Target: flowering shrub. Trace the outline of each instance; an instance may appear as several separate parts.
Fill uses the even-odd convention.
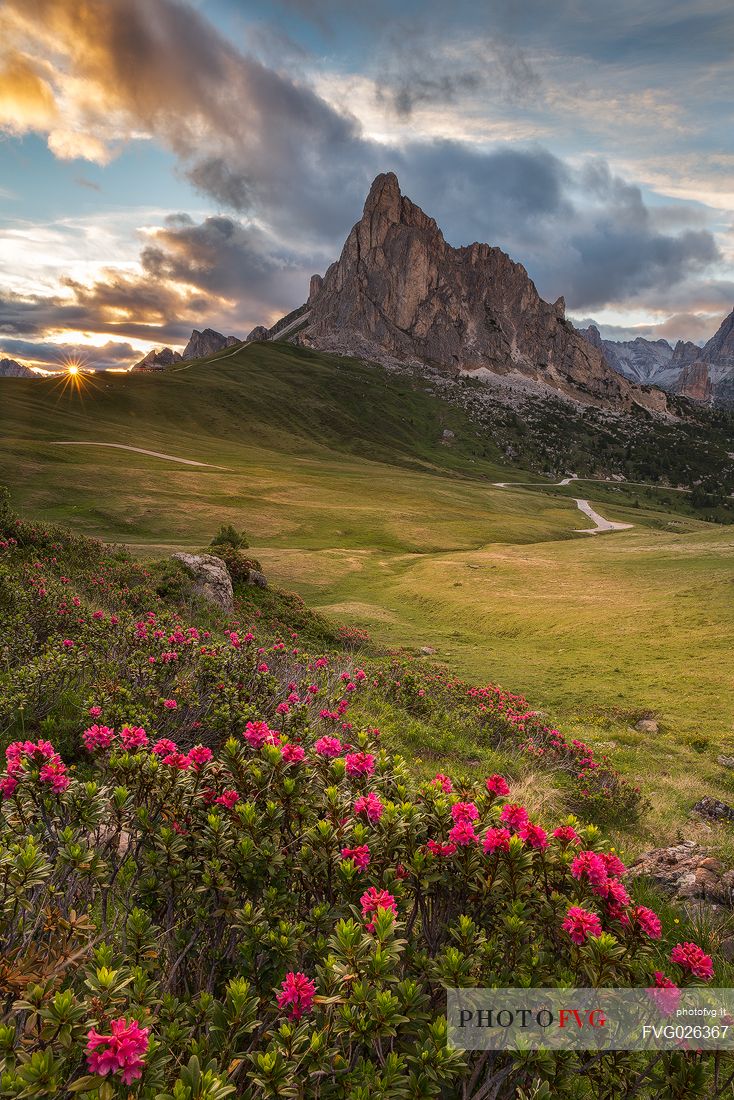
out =
[[[456,1052],[446,1047],[446,986],[646,985],[668,1004],[682,985],[713,979],[713,960],[695,943],[664,944],[657,914],[629,898],[622,861],[605,847],[599,828],[570,817],[552,828],[532,818],[501,773],[475,782],[441,772],[423,783],[353,716],[372,696],[398,700],[409,715],[438,705],[494,744],[521,748],[536,765],[565,768],[580,808],[588,810],[603,788],[608,805],[624,806],[629,793],[609,765],[539,724],[523,700],[491,688],[476,690],[437,673],[417,674],[401,662],[371,666],[364,652],[311,656],[282,622],[274,635],[257,619],[203,617],[192,627],[166,599],[173,581],[100,545],[13,521],[0,537],[0,597],[7,640],[0,691],[0,721],[8,732],[0,781],[0,1095],[18,1098],[89,1096],[213,1100],[228,1096],[404,1100],[508,1098],[546,1085],[553,1097],[596,1095],[601,1081],[621,1094],[642,1074],[651,1095],[695,1096],[701,1079],[699,1062],[669,1054],[649,1065],[635,1055],[615,1054],[614,1071],[572,1054],[556,1059]]]
[[[303,1097],[450,1096],[473,1080],[467,1096],[511,1096],[540,1076],[562,1097],[576,1074],[593,1074],[575,1054],[554,1062],[503,1055],[490,1062],[446,1047],[445,986],[463,985],[645,985],[658,990],[712,979],[712,960],[694,943],[663,946],[657,915],[631,901],[621,881],[625,865],[604,847],[599,828],[569,819],[549,835],[497,779],[472,785],[415,781],[402,758],[386,754],[373,731],[349,732],[351,751],[324,755],[321,738],[298,730],[299,743],[253,718],[216,753],[200,745],[183,752],[175,741],[128,723],[116,729],[93,724],[78,733],[92,771],[61,786],[43,777],[44,760],[65,768],[51,744],[18,742],[8,746],[4,779],[23,776],[2,798],[0,913],[4,949],[0,981],[9,996],[0,1035],[4,1095],[35,1097],[83,1092],[112,1097],[118,1084],[134,1096],[183,1098],[196,1073],[209,1075],[206,1096],[281,1096],[297,1080]],[[679,1055],[666,1055],[651,1071],[659,1087],[669,1073],[684,1074]],[[373,762],[368,774],[345,764],[355,754]],[[636,1056],[619,1054],[619,1064],[635,1073]],[[302,749],[296,765],[286,757],[288,745]]]
[[[590,746],[578,740],[569,740],[558,730],[545,724],[523,696],[508,692],[497,686],[474,687],[442,671],[422,669],[404,658],[394,660],[388,670],[380,672],[376,681],[388,697],[397,701],[411,714],[428,715],[441,702],[455,711],[457,719],[477,728],[494,748],[510,747],[518,750],[539,769],[545,768],[564,774],[570,794],[571,807],[586,819],[599,822],[632,823],[639,818],[642,808],[639,788],[629,783],[613,766],[606,756],[598,756]]]

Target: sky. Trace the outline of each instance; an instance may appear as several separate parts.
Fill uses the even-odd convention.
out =
[[[376,173],[395,170],[403,191],[438,221],[451,245],[487,241],[523,263],[545,299],[566,298],[568,315],[579,325],[594,319],[605,337],[706,341],[734,305],[734,7],[729,0],[456,0],[400,0],[119,0],[0,0],[0,355],[55,369],[75,358],[97,368],[127,367],[152,347],[182,348],[194,326],[243,337],[257,324],[270,324],[306,299],[309,276],[335,260]]]

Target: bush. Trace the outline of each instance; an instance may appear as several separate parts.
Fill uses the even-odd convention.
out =
[[[223,544],[216,547],[216,554],[225,564],[233,582],[247,582],[250,574],[253,570],[261,572],[262,568],[260,563],[257,559],[247,556],[240,549],[236,549],[228,544]]]
[[[211,547],[230,547],[235,550],[241,550],[249,548],[249,543],[244,532],[239,532],[230,524],[222,524],[210,544]]]

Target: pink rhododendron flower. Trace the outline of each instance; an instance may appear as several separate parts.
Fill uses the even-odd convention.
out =
[[[565,843],[575,843],[580,841],[579,836],[573,828],[569,826],[562,826],[554,830],[553,837]]]
[[[433,840],[429,840],[426,845],[426,849],[434,855],[445,858],[454,854],[457,850],[457,845],[451,842],[447,843],[437,842]]]
[[[12,742],[6,749],[6,775],[0,788],[4,797],[10,797],[16,789],[19,781],[22,777],[30,777],[29,772],[38,767],[38,781],[51,787],[54,794],[61,794],[69,785],[70,781],[66,773],[66,765],[49,741],[40,739],[36,741]]]
[[[615,853],[600,853],[600,857],[604,863],[608,874],[619,877],[625,874],[627,870],[626,866]]]
[[[493,795],[501,797],[509,795],[510,789],[505,779],[500,774],[494,774],[487,779],[485,785],[488,792]]]
[[[87,750],[91,752],[97,749],[106,749],[111,745],[115,737],[115,733],[114,729],[108,727],[95,724],[84,731],[82,735],[82,739]]]
[[[647,990],[649,997],[656,1005],[660,1013],[664,1015],[671,1015],[678,1007],[681,996],[681,992],[674,982],[663,973],[655,970],[654,975],[655,986]]]
[[[315,752],[322,756],[329,758],[333,758],[339,756],[342,750],[342,743],[337,737],[323,736],[315,742],[314,747]]]
[[[628,893],[623,884],[618,879],[608,879],[606,882],[593,888],[594,892],[606,899],[610,914],[617,919],[622,919],[624,907],[630,903],[630,898]]]
[[[177,751],[165,755],[161,759],[163,764],[174,768],[181,771],[188,770],[191,764],[188,755]]]
[[[18,785],[18,783],[16,779],[10,776],[7,776],[0,780],[0,793],[5,798],[11,797],[15,791]]]
[[[288,764],[294,764],[299,763],[305,759],[305,750],[301,745],[288,743],[282,746],[282,759]]]
[[[277,995],[277,1005],[282,1010],[288,1009],[289,1019],[296,1021],[306,1014],[311,1012],[316,991],[315,982],[301,972],[294,972],[290,971],[285,977],[281,985],[281,990]]]
[[[381,800],[377,794],[373,792],[369,793],[356,799],[354,805],[354,811],[356,815],[365,814],[369,821],[373,823],[379,821],[384,812],[384,806]]]
[[[713,965],[711,957],[705,954],[699,946],[689,941],[682,944],[677,944],[673,949],[670,956],[671,961],[679,965],[682,969],[703,980],[708,981],[713,978]]]
[[[176,743],[169,739],[163,738],[156,742],[156,744],[152,747],[152,751],[155,755],[162,756],[178,751]]]
[[[167,709],[172,710],[177,709],[178,705],[177,701],[173,699],[165,699],[163,702],[163,706]]]
[[[588,850],[578,853],[571,865],[571,874],[578,879],[587,878],[591,886],[604,886],[608,880],[608,875],[605,863],[597,853]]]
[[[475,832],[473,824],[469,821],[465,819],[460,819],[449,832],[449,841],[459,846],[467,846],[478,842],[478,838]]]
[[[646,935],[652,939],[660,939],[662,934],[662,924],[660,919],[656,913],[645,906],[639,905],[631,911],[630,916],[634,924]]]
[[[125,1018],[111,1020],[110,1026],[111,1034],[107,1035],[100,1034],[93,1027],[87,1034],[87,1064],[91,1073],[101,1076],[106,1076],[110,1073],[119,1073],[124,1084],[128,1085],[141,1077],[144,1066],[144,1057],[149,1045],[149,1028],[141,1028],[137,1020],[132,1019],[128,1022]]]
[[[102,713],[102,708],[99,706],[93,706],[88,709],[88,713],[91,717],[96,718],[100,717]]]
[[[522,805],[509,803],[502,807],[500,816],[500,820],[510,827],[518,830],[528,822],[528,815],[527,811]]]
[[[213,754],[211,749],[201,745],[197,745],[190,750],[188,754],[188,758],[192,767],[197,771],[208,763],[212,758]]]
[[[385,890],[379,890],[374,887],[370,887],[360,898],[363,919],[375,913],[380,909],[390,911],[397,916],[397,905],[394,897]],[[366,930],[374,932],[375,924],[374,920],[366,924]]]
[[[509,843],[511,835],[508,829],[501,828],[489,828],[482,841],[483,848],[486,853],[490,853],[496,851],[505,851],[509,850]]]
[[[542,850],[548,847],[548,841],[546,831],[538,825],[528,822],[519,828],[518,835],[532,848]]]
[[[468,821],[466,822],[476,821],[479,816],[479,812],[475,804],[471,802],[457,802],[451,808],[451,816],[455,822]]]
[[[373,775],[375,768],[375,764],[374,755],[363,752],[356,752],[345,755],[346,773],[351,777],[355,777],[363,775]]]
[[[145,730],[141,727],[128,727],[126,726],[122,728],[119,737],[120,741],[124,749],[127,750],[146,747],[148,743],[148,738]]]
[[[562,927],[569,935],[572,941],[578,945],[584,944],[589,936],[599,936],[602,932],[601,924],[598,916],[578,906],[573,906],[568,909],[566,917],[563,922]]]
[[[444,793],[449,794],[453,792],[453,786],[449,777],[439,772],[432,781],[432,785],[440,787]]]
[[[69,785],[70,781],[66,773],[66,766],[60,759],[59,760],[43,765],[40,770],[39,775],[39,781],[51,785],[53,793],[62,793]]]
[[[232,789],[227,789],[213,801],[216,803],[224,806],[228,809],[233,809],[234,805],[239,801],[239,796],[238,792]]]
[[[346,847],[341,849],[341,856],[343,860],[352,859],[357,870],[361,872],[369,865],[370,859],[370,851],[368,845],[362,845],[352,849]]]
[[[271,730],[267,723],[263,721],[257,721],[255,722],[249,721],[246,726],[243,737],[253,748],[260,749],[264,743],[277,744],[280,739],[279,731]]]

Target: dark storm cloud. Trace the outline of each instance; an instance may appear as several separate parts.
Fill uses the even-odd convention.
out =
[[[314,261],[305,264],[273,247],[262,232],[227,216],[209,217],[199,224],[181,215],[168,219],[167,226],[156,233],[155,243],[144,248],[141,254],[141,263],[146,274],[155,282],[193,285],[208,294],[243,305],[248,311],[266,313],[276,305],[285,308],[293,296],[304,295]]]
[[[149,308],[152,295],[149,286],[137,287],[131,279],[127,284],[113,279],[110,283],[101,282],[89,287],[79,287],[79,297],[72,301],[58,296],[30,296],[0,295],[0,343],[6,346],[11,339],[41,339],[51,333],[62,333],[68,330],[125,339],[134,339],[156,342],[185,343],[194,325],[187,315],[180,296],[161,292],[156,299],[156,310],[151,314],[142,311]],[[123,318],[116,312],[118,308],[129,314]],[[194,313],[189,316],[195,320],[198,315]]]
[[[524,263],[544,296],[553,299],[563,293],[571,309],[589,308],[630,299],[642,291],[658,288],[666,291],[716,262],[720,255],[711,232],[696,227],[671,234],[660,229],[639,188],[613,174],[605,161],[596,161],[576,170],[543,149],[504,149],[484,154],[450,142],[409,149],[403,158],[402,182],[406,191],[438,220],[452,244],[463,244],[478,239],[502,246],[515,259]]]

